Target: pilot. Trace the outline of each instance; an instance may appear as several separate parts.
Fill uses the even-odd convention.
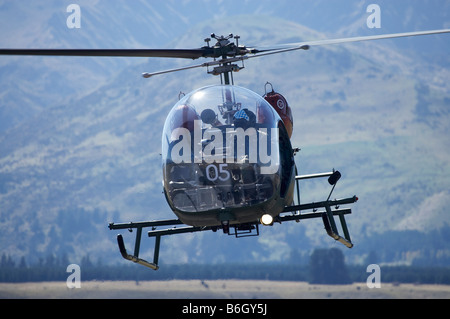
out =
[[[190,163],[193,163],[193,154],[191,154],[191,162],[189,163],[175,165],[172,161],[171,154],[174,144],[178,142],[178,140],[172,139],[170,135],[175,133],[177,128],[184,128],[188,130],[193,134],[194,128],[194,121],[201,119],[194,108],[188,105],[179,105],[171,112],[169,120],[169,129],[167,138],[171,138],[172,142],[167,141],[169,147],[166,162],[166,168],[167,176],[164,177],[170,180],[169,187],[170,185],[169,193],[174,189],[186,187],[186,183],[193,179],[193,172]]]
[[[258,123],[269,125],[272,123],[274,123],[275,119],[272,111],[271,108],[268,107],[264,105],[258,105],[257,111]]]
[[[215,111],[211,109],[206,109],[202,111],[201,116],[203,123],[211,125],[214,127],[218,127],[223,125],[218,119]]]

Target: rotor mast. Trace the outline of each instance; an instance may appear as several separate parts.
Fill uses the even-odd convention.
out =
[[[209,43],[213,37],[217,42],[214,47],[212,47],[214,54],[222,59],[217,61],[219,65],[214,67],[212,71],[208,70],[208,74],[216,75],[220,75],[221,79],[221,84],[229,85],[233,85],[234,81],[232,72],[237,72],[245,67],[243,65],[241,66],[231,63],[237,61],[243,61],[243,58],[234,59],[237,55],[241,56],[246,48],[239,46],[239,42],[240,36],[231,34],[227,36],[217,36],[212,32],[211,37],[204,40],[207,44],[207,48],[210,48]],[[234,43],[229,40],[232,38],[236,39]]]

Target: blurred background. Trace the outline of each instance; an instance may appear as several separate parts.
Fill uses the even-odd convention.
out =
[[[355,247],[349,250],[328,237],[320,220],[263,227],[260,236],[240,239],[213,232],[168,236],[162,239],[160,263],[174,270],[179,265],[279,265],[286,267],[309,264],[312,253],[338,248],[347,264],[364,268],[371,263],[394,266],[450,267],[448,208],[450,201],[450,83],[449,35],[433,35],[422,37],[314,47],[307,51],[286,53],[247,61],[244,70],[234,75],[235,83],[263,95],[267,80],[288,99],[294,115],[293,146],[302,148],[295,158],[301,175],[339,169],[343,176],[332,196],[340,198],[356,195],[361,199],[352,206],[353,213],[346,218]],[[161,133],[165,117],[182,92],[187,93],[202,86],[220,83],[219,79],[206,74],[206,70],[198,69],[144,79],[140,73],[191,65],[200,61],[144,58],[33,57],[1,56],[0,63],[0,250],[3,266],[60,265],[66,280],[65,267],[70,263],[109,266],[128,264],[117,251],[116,232],[108,230],[108,223],[174,218],[162,194],[161,151]],[[369,29],[367,23],[369,1],[213,0],[117,1],[7,1],[0,1],[0,48],[196,48],[204,45],[203,39],[212,33],[241,35],[240,43],[250,46],[269,46],[286,43],[333,38],[450,28],[450,0],[376,0],[381,9],[381,28]],[[325,200],[330,188],[325,180],[301,182],[302,201]],[[73,2],[80,6],[80,28],[69,28],[66,22],[71,13],[65,10]],[[151,259],[153,242],[143,236],[141,257]],[[125,231],[126,244],[131,247],[135,236]]]

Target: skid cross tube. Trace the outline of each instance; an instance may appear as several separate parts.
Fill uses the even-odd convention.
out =
[[[283,212],[289,212],[306,210],[320,208],[324,208],[327,206],[337,206],[354,203],[359,199],[355,196],[352,197],[343,199],[335,200],[331,200],[304,204],[289,206],[284,208]]]
[[[160,236],[178,234],[185,233],[189,233],[203,231],[210,230],[213,228],[211,227],[202,227],[186,226],[188,227],[174,228],[159,230],[149,231],[148,233],[148,237],[156,237]]]
[[[327,177],[331,176],[335,173],[333,172],[326,172],[328,173],[311,174],[307,175],[303,175],[295,176],[295,179],[298,180],[302,180],[318,178]]]
[[[324,211],[321,212],[309,213],[294,215],[279,216],[276,220],[277,221],[282,223],[283,222],[306,219],[321,218],[323,213],[327,213]],[[336,216],[343,217],[344,215],[351,214],[351,209],[340,209],[333,211],[333,215]]]

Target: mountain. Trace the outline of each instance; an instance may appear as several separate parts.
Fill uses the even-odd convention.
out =
[[[275,2],[267,0],[257,1],[203,1],[199,0],[152,2],[138,0],[125,4],[120,0],[102,1],[79,1],[81,29],[68,29],[66,22],[70,14],[66,9],[73,1],[49,0],[44,5],[31,1],[0,1],[0,47],[45,48],[135,48],[178,46],[174,39],[183,35],[185,31],[200,22],[218,18],[235,17],[241,15],[258,15],[262,21],[266,17],[277,17],[287,22],[294,22],[324,33],[327,38],[430,29],[448,28],[449,1],[438,0],[414,0],[380,1],[382,23],[380,29],[368,29],[366,22],[369,15],[366,10],[371,1],[347,1],[343,3],[329,0],[309,1],[280,0]],[[0,61],[0,86],[5,89],[0,97],[0,132],[10,128],[51,106],[65,103],[68,99],[92,92],[107,82],[109,78],[128,65],[146,59],[73,58],[67,59],[31,57],[3,57]],[[407,53],[430,59],[442,66],[448,62],[446,51],[441,48],[449,44],[441,37],[435,37],[431,40],[423,39],[392,41],[393,46]],[[281,37],[273,38],[266,35],[259,39],[247,39],[249,45],[270,45],[283,42]],[[202,39],[212,32],[220,33],[212,23],[206,33],[199,38],[191,37],[187,47],[198,47],[203,45]],[[296,41],[297,37],[285,38],[288,42]],[[236,31],[223,29],[223,33]]]
[[[173,217],[162,193],[160,159],[161,132],[168,110],[177,102],[179,93],[219,82],[201,69],[144,79],[139,75],[143,72],[189,65],[198,62],[161,59],[4,57],[0,59],[1,104],[0,157],[0,221],[2,253],[34,259],[49,254],[68,254],[75,263],[87,254],[108,262],[120,261],[115,241],[115,233],[107,229],[108,222],[148,220]],[[347,220],[356,247],[344,253],[353,261],[359,262],[378,246],[381,261],[411,262],[401,255],[390,257],[381,253],[386,242],[375,245],[385,232],[434,234],[446,225],[446,208],[450,201],[448,136],[449,132],[449,64],[447,35],[405,39],[312,48],[306,52],[294,52],[246,61],[245,69],[235,75],[235,83],[263,94],[266,80],[286,96],[293,110],[295,122],[293,144],[301,148],[296,160],[302,174],[338,169],[344,174],[333,195],[340,198],[356,194],[360,199]],[[0,41],[1,47],[66,47],[81,48],[168,47],[199,47],[211,32],[240,34],[242,44],[267,45],[370,33],[365,24],[367,2],[357,1],[342,6],[329,1],[277,1],[216,2],[193,1],[171,1],[155,4],[146,1],[120,2],[80,2],[82,24],[80,30],[68,29],[65,24],[67,2],[51,1],[45,5],[23,2],[0,2],[0,19],[3,32]],[[297,251],[308,254],[314,247],[336,245],[325,233],[319,220],[263,229],[260,237],[237,240],[222,234],[204,233],[163,238],[161,258],[165,262],[286,261]],[[380,2],[383,14],[381,33],[442,28],[447,22],[448,2],[423,1]],[[326,182],[306,182],[302,187],[302,200],[323,201],[329,192]],[[404,248],[423,258],[423,245]],[[143,257],[152,250],[152,243],[143,237]],[[449,248],[435,246],[444,256]]]

